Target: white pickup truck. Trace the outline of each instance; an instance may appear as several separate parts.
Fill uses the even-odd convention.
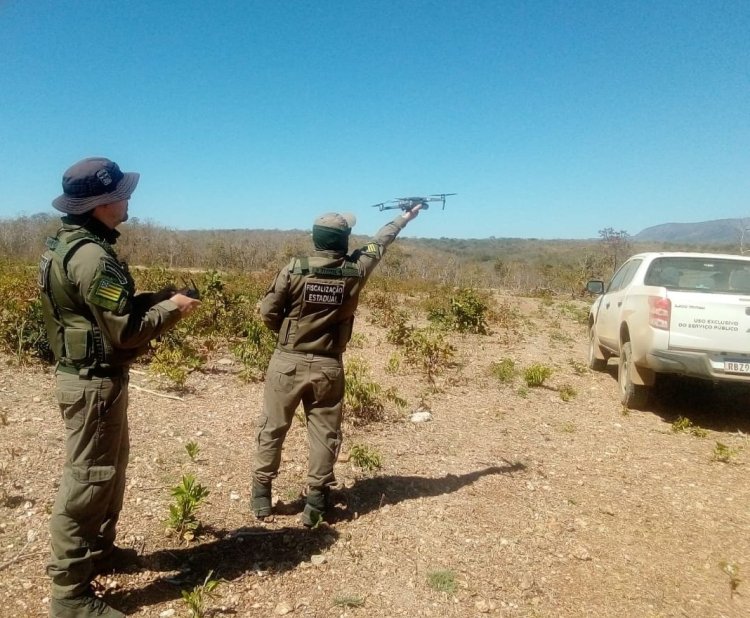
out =
[[[600,295],[592,305],[589,314],[588,367],[597,370],[604,370],[610,357],[619,357],[618,380],[622,403],[632,409],[644,406],[658,374],[674,374],[716,381],[741,381],[750,383],[750,257],[724,254],[662,252],[635,254],[620,267],[606,286],[602,280],[588,281],[587,291]]]

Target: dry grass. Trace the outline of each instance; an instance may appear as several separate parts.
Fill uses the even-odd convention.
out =
[[[623,414],[612,369],[603,375],[574,370],[586,352],[583,326],[545,301],[499,295],[496,301],[517,309],[519,318],[506,325],[493,324],[490,336],[454,336],[457,366],[438,375],[434,385],[404,365],[396,375],[385,370],[395,348],[385,341],[385,331],[362,317],[356,321],[361,343],[347,353],[366,359],[377,382],[409,400],[406,412],[391,407],[382,423],[347,427],[342,453],[361,442],[380,455],[382,467],[373,473],[342,459],[336,467],[341,487],[330,522],[310,531],[298,523],[307,452],[304,428],[295,423],[285,446],[281,475],[275,486],[278,513],[273,522],[260,525],[248,514],[249,484],[254,428],[262,398],[262,385],[241,383],[233,367],[216,361],[209,372],[191,374],[182,402],[131,389],[131,454],[126,501],[120,525],[120,543],[138,548],[148,568],[99,580],[112,603],[137,616],[157,617],[173,607],[178,617],[188,615],[180,593],[202,582],[209,571],[224,581],[207,607],[216,616],[479,616],[750,616],[742,575],[750,571],[750,492],[747,481],[748,393],[714,392],[692,385],[668,385],[651,411]],[[50,372],[16,367],[0,365],[0,409],[8,423],[0,426],[0,596],[0,617],[46,616],[48,584],[44,571],[48,543],[47,524],[62,460],[62,427],[55,405]],[[204,527],[196,540],[187,545],[164,533],[171,488],[188,472],[212,491],[199,515]],[[518,396],[522,375],[504,384],[491,375],[491,363],[505,357],[522,368],[538,361],[555,369],[545,386]],[[680,415],[708,432],[706,439],[670,428]],[[730,466],[713,460],[716,441],[737,450]],[[412,425],[407,416],[420,405],[432,411],[433,421]],[[152,389],[146,373],[133,373],[132,383]],[[565,403],[556,388],[574,388],[577,395]],[[184,446],[194,440],[200,453],[192,462]],[[450,574],[451,586],[435,584],[435,573]],[[740,574],[730,581],[725,564]]]

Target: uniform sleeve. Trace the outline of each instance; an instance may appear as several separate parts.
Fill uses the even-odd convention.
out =
[[[68,275],[78,288],[81,295],[104,335],[114,348],[127,349],[134,349],[142,347],[149,341],[172,327],[180,318],[179,308],[172,300],[164,300],[152,305],[147,302],[148,298],[140,298],[134,291],[119,263],[95,243],[87,243],[77,250],[68,264]]]
[[[395,219],[382,227],[371,241],[367,244],[354,252],[352,256],[359,266],[366,278],[370,275],[376,266],[385,254],[387,248],[395,239],[402,229],[406,226],[407,222],[400,214]]]
[[[269,287],[261,302],[260,311],[262,320],[266,326],[274,332],[278,332],[286,315],[289,286],[290,281],[288,268],[286,265],[277,275]]]

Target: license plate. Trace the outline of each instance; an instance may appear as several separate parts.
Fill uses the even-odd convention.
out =
[[[725,361],[724,365],[724,369],[726,373],[731,373],[750,374],[750,362],[739,362]]]

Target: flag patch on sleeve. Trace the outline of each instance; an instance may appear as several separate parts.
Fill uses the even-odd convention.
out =
[[[114,312],[119,312],[124,305],[127,298],[127,289],[120,283],[107,276],[99,276],[93,283],[87,296],[88,300],[93,304]]]

